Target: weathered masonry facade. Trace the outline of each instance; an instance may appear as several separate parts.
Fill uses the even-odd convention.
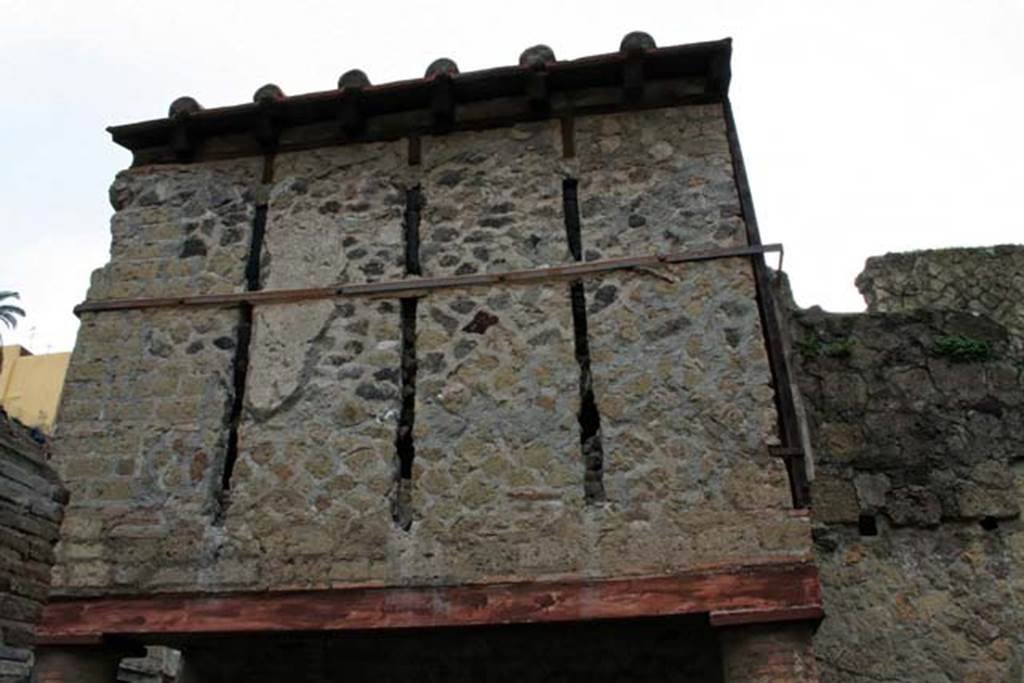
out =
[[[813,641],[823,681],[1019,681],[1024,671],[1024,530],[1020,506],[1024,493],[1024,334],[1020,307],[1024,297],[1024,245],[1005,245],[990,248],[934,250],[870,258],[857,283],[869,306],[864,314],[830,314],[817,309],[796,310],[786,292],[780,298],[788,315],[794,374],[805,411],[815,466],[813,485],[815,554],[821,578],[826,615]]]
[[[518,66],[461,75],[449,60],[434,62],[424,79],[373,87],[359,71],[344,74],[337,90],[292,98],[265,86],[250,105],[205,111],[189,98],[176,101],[167,119],[111,129],[115,140],[135,151],[135,163],[114,182],[111,262],[94,276],[64,394],[55,462],[71,493],[37,665],[44,680],[104,680],[118,659],[143,645],[177,646],[192,680],[274,680],[273,669],[313,676],[405,677],[410,665],[441,680],[523,680],[526,666],[541,680],[567,680],[586,673],[663,680],[817,680],[809,638],[822,613],[807,510],[807,482],[776,314],[760,242],[727,97],[729,41],[658,49],[645,34],[630,34],[618,53],[561,63],[543,46],[525,51]],[[465,660],[442,673],[434,654],[441,645],[465,652]]]
[[[32,645],[50,584],[50,568],[54,560],[54,546],[58,538],[67,492],[59,483],[45,456],[45,440],[40,432],[26,428],[0,409],[0,683],[16,683],[28,679],[32,663]]]

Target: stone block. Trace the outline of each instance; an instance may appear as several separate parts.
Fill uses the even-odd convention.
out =
[[[890,479],[884,474],[871,474],[865,473],[856,475],[854,481],[860,508],[865,511],[878,511],[886,505],[886,496],[891,487]]]
[[[969,482],[963,482],[956,493],[956,500],[960,515],[965,518],[972,519],[985,517],[1006,518],[1014,518],[1020,515],[1019,493],[1015,489],[998,488],[998,489]]]
[[[886,511],[892,521],[896,525],[931,527],[935,526],[941,521],[942,509],[940,502],[935,494],[926,488],[918,486],[907,486],[890,490],[886,495]]]
[[[827,523],[856,523],[860,515],[860,509],[855,488],[852,482],[846,479],[832,476],[825,472],[819,471],[815,479],[812,483],[812,499],[814,503],[814,515],[816,520]]]

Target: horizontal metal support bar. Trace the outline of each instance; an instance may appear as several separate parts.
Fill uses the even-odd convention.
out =
[[[758,255],[771,252],[782,252],[782,244],[768,244],[600,260],[541,268],[503,272],[439,277],[411,277],[401,280],[360,284],[349,284],[320,288],[251,291],[238,293],[173,297],[113,299],[85,302],[75,307],[75,315],[90,312],[188,307],[224,307],[245,304],[255,305],[278,304],[335,298],[380,297],[408,298],[425,296],[432,291],[503,284],[525,284],[556,280],[568,280],[610,271],[660,267],[673,264]]]

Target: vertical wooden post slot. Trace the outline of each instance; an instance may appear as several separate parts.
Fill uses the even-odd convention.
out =
[[[412,476],[415,453],[414,431],[415,419],[417,361],[416,343],[417,333],[416,325],[418,298],[412,297],[400,299],[401,350],[400,383],[400,409],[395,441],[396,457],[395,479],[392,502],[392,517],[397,526],[405,530],[410,529],[413,521],[412,498]],[[420,187],[416,186],[406,191],[406,207],[403,224],[405,255],[405,271],[407,275],[421,275],[419,230],[422,195]]]
[[[244,301],[240,306],[232,375],[233,392],[228,419],[228,435],[221,483],[220,514],[226,506],[234,467],[237,460],[239,444],[239,428],[244,405],[244,393],[249,364],[253,321],[253,305]],[[257,194],[256,204],[245,272],[246,291],[258,291],[261,287],[260,276],[262,252],[268,212],[268,199],[264,190],[273,180],[275,154],[271,150],[264,157],[260,189]]]
[[[560,118],[561,137],[563,154],[563,158],[575,158],[576,154],[575,133],[575,120],[571,115]],[[574,184],[577,181],[573,180]]]
[[[603,471],[604,457],[601,433],[601,422],[594,390],[590,359],[589,340],[586,306],[585,285],[581,279],[571,281],[569,289],[574,331],[574,351],[579,370],[579,411],[577,417],[580,429],[581,450],[584,467],[584,500],[589,504],[604,501]],[[575,178],[566,178],[563,182],[563,205],[568,248],[575,261],[582,261],[583,250],[577,191],[578,183]]]

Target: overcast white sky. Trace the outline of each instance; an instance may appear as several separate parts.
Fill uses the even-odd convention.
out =
[[[852,283],[867,256],[901,249],[1024,242],[1024,225],[1019,207],[1024,169],[1024,0],[783,0],[623,1],[403,2],[145,0],[0,0],[0,211],[0,289],[19,290],[28,315],[13,334],[0,329],[7,343],[21,343],[38,353],[71,349],[77,325],[70,308],[84,298],[90,271],[106,262],[109,246],[108,187],[116,172],[130,163],[130,154],[111,143],[105,126],[164,116],[171,99],[189,93],[207,107],[248,102],[257,86],[274,81],[289,95],[332,88],[341,72],[358,66],[376,83],[421,76],[427,64],[439,55],[455,58],[462,71],[515,63],[522,49],[539,41],[550,45],[561,60],[616,50],[621,36],[633,29],[649,31],[660,46],[734,37],[732,97],[764,240],[785,242],[786,262],[800,304],[855,311],[863,305]]]

